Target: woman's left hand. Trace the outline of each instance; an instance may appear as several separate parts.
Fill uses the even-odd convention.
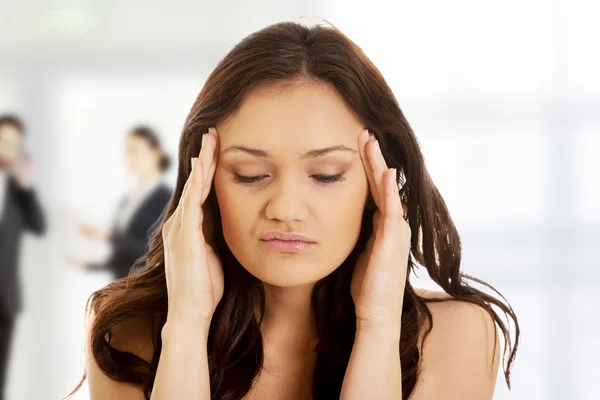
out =
[[[359,256],[352,279],[351,293],[355,306],[357,321],[357,329],[382,329],[396,335],[400,333],[401,316],[410,247],[411,229],[405,218],[406,205],[402,204],[399,194],[395,168],[388,168],[381,152],[378,141],[365,130],[359,135],[358,144],[360,154],[369,184],[371,194],[377,207],[373,219],[373,232],[363,253]]]

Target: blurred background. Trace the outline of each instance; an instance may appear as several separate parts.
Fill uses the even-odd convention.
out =
[[[382,71],[419,139],[432,177],[445,199],[464,241],[464,271],[492,283],[511,303],[521,321],[522,341],[513,372],[513,391],[508,391],[500,373],[495,398],[537,400],[596,399],[600,390],[600,344],[597,333],[600,328],[600,195],[597,176],[600,172],[600,56],[597,50],[600,27],[597,23],[598,2],[578,0],[418,0],[290,0],[221,1],[91,0],[66,1],[0,0],[0,113],[17,113],[27,125],[26,144],[31,160],[34,186],[47,218],[46,235],[24,237],[20,267],[25,306],[17,318],[8,377],[7,400],[61,399],[79,382],[83,367],[83,314],[87,295],[111,281],[110,271],[88,271],[72,266],[67,258],[100,262],[111,252],[107,243],[83,237],[81,223],[109,230],[121,198],[135,184],[125,154],[127,133],[137,124],[149,125],[159,134],[163,151],[175,159],[179,135],[186,115],[207,76],[229,49],[243,37],[271,23],[291,20],[313,24],[323,17],[355,41]],[[163,181],[173,186],[176,170],[166,170]],[[74,399],[89,399],[85,386]]]

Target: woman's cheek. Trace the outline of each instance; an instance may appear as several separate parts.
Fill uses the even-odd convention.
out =
[[[230,195],[231,190],[230,186],[233,185],[233,182],[226,182],[226,172],[217,167],[213,181],[213,185],[217,199],[220,205],[227,203],[228,198],[232,195]]]
[[[243,200],[244,198],[236,188],[237,185],[232,181],[228,182],[224,179],[226,174],[215,174],[215,178],[214,187],[223,223],[237,220],[241,217],[243,217],[246,207]]]

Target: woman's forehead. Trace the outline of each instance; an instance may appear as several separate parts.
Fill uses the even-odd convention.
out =
[[[221,146],[236,145],[255,145],[296,147],[301,148],[319,145],[355,144],[358,135],[363,125],[351,111],[333,88],[326,84],[315,82],[309,84],[299,85],[279,91],[272,90],[253,91],[246,98],[237,112],[223,124],[217,126]]]

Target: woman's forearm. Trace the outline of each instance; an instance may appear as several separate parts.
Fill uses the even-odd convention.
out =
[[[188,399],[193,400],[210,400],[210,385],[207,348],[208,329],[190,324],[167,322],[162,331],[162,347],[155,380],[150,400]]]
[[[389,334],[389,331],[358,328],[350,359],[345,375],[340,396],[340,400],[360,400],[364,399],[393,400],[402,400],[402,378],[399,349],[399,335]]]

